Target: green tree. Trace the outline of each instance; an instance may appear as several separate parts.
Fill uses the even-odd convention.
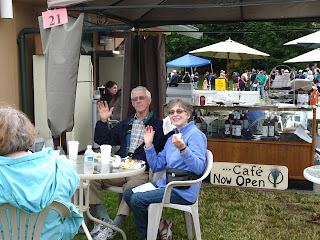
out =
[[[283,44],[289,41],[311,33],[314,31],[307,28],[315,28],[320,26],[318,23],[306,22],[250,22],[248,23],[211,24],[203,25],[194,25],[201,31],[205,32],[202,39],[195,39],[185,36],[180,35],[176,33],[166,36],[166,51],[167,61],[170,61],[186,54],[190,51],[202,47],[215,43],[226,40],[230,37],[233,40],[263,52],[267,53],[271,56],[263,60],[230,61],[230,73],[236,71],[240,73],[253,68],[266,70],[269,73],[275,66],[283,64],[284,61],[309,51],[309,49],[298,46],[284,46]],[[227,63],[225,59],[216,59],[212,58],[214,72],[218,72],[222,69],[226,69]],[[210,69],[210,66],[203,66],[196,69],[201,74]],[[290,67],[294,66],[305,69],[306,64],[302,63],[300,64],[289,64]],[[307,29],[302,31],[293,31],[289,29]]]

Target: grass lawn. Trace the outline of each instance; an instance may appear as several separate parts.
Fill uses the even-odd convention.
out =
[[[312,212],[320,213],[320,194],[306,194],[251,190],[245,189],[214,187],[202,187],[200,191],[199,204],[199,210],[202,239],[207,240],[234,240],[242,239],[263,240],[267,239],[282,240],[309,240],[320,239],[320,222],[315,222],[311,221],[311,216]],[[173,220],[175,224],[173,238],[177,240],[186,239],[183,216],[179,210],[164,209],[162,217],[169,220]],[[109,214],[113,219],[116,213],[117,199],[117,194],[108,192],[105,192],[105,197]],[[123,225],[122,229],[126,232],[128,240],[133,240],[138,239],[137,237],[132,214]],[[86,239],[85,235],[78,234],[73,240],[82,240]],[[118,233],[114,239],[123,239]]]

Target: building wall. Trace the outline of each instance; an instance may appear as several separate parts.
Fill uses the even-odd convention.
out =
[[[4,102],[14,106],[22,110],[22,96],[21,85],[20,68],[19,51],[17,41],[18,35],[21,30],[25,28],[38,28],[37,17],[42,11],[46,10],[46,1],[43,1],[43,4],[33,5],[29,3],[17,1],[13,1],[13,19],[0,19],[0,87],[0,102]],[[34,34],[28,34],[26,37],[25,45],[26,43],[27,74],[28,96],[28,102],[29,117],[33,119],[33,100],[32,67],[32,56],[35,51]]]

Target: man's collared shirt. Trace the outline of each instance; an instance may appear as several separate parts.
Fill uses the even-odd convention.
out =
[[[144,142],[143,130],[145,129],[145,125],[143,121],[145,119],[143,119],[140,121],[135,114],[134,118],[134,122],[133,120],[131,135],[130,140],[130,144],[129,153],[134,153],[137,148]]]

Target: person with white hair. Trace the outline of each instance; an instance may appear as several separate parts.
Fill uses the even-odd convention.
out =
[[[304,70],[300,69],[298,74],[296,75],[295,79],[305,79],[305,77],[303,73],[303,71]]]
[[[311,70],[310,71],[309,69],[308,74],[306,78],[311,81],[313,82],[314,78],[313,74]]]

